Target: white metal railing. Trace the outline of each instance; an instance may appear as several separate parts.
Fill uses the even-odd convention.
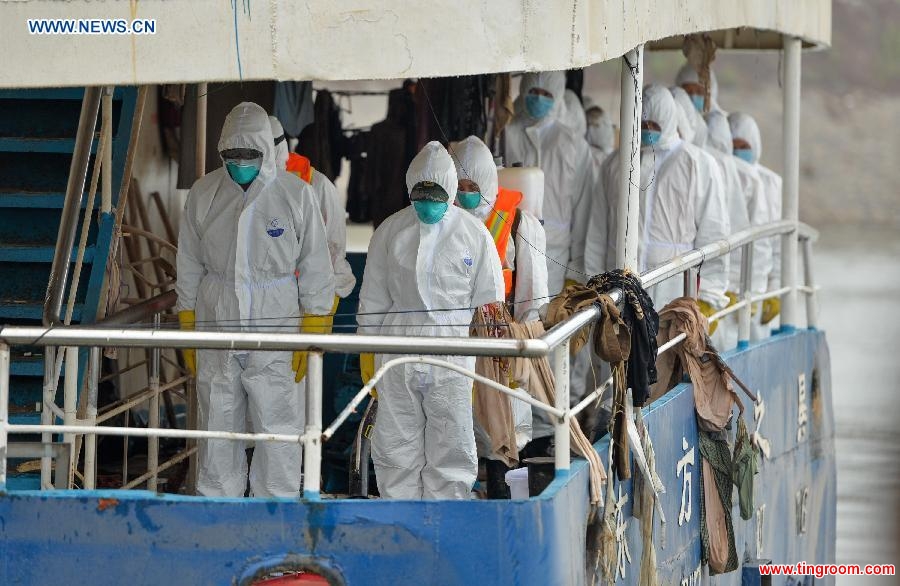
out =
[[[387,336],[356,334],[308,334],[298,333],[177,331],[156,329],[110,329],[99,327],[35,327],[7,326],[0,329],[0,488],[4,487],[10,434],[41,434],[46,447],[52,433],[63,433],[67,445],[79,434],[89,439],[102,435],[157,439],[162,437],[204,440],[213,439],[255,442],[289,442],[303,445],[304,498],[319,499],[322,442],[327,441],[389,369],[414,361],[451,369],[552,415],[555,419],[556,471],[565,475],[570,466],[569,420],[601,396],[610,385],[609,379],[571,408],[569,404],[569,338],[599,317],[599,309],[592,306],[554,327],[538,339],[450,338]],[[186,348],[240,350],[308,350],[306,427],[300,435],[169,429],[158,428],[158,415],[147,428],[97,426],[96,391],[100,347]],[[76,376],[66,376],[64,408],[59,410],[52,395],[44,395],[48,410],[62,415],[64,424],[16,425],[8,423],[10,345],[36,345],[66,348],[66,367],[77,369],[77,347],[92,347],[88,418],[78,421],[75,417]],[[810,244],[818,235],[807,226],[784,221],[742,231],[725,239],[686,253],[641,275],[645,288],[698,266],[705,260],[728,254],[733,250],[742,248],[741,301],[711,317],[716,320],[739,311],[740,341],[748,340],[751,304],[761,299],[790,294],[790,286],[756,295],[749,293],[753,241],[779,235],[794,235],[802,241],[806,283],[795,288],[808,295],[808,326],[815,327],[816,290],[812,277]],[[427,356],[448,355],[527,357],[549,356],[556,383],[556,405],[547,405],[520,391],[486,379],[459,366]],[[332,424],[323,431],[322,412],[322,352],[401,354],[416,354],[387,361]],[[153,488],[157,472],[176,463],[171,460],[160,466],[157,457],[151,457],[147,473],[124,486],[129,487],[148,481]],[[138,400],[159,401],[160,385],[152,376],[149,392]],[[85,460],[94,466],[94,451],[89,440]],[[682,336],[659,348],[660,354],[681,342]],[[153,352],[150,359],[157,362],[151,372],[158,372],[159,352]],[[191,455],[193,449],[176,457],[179,461]],[[686,292],[690,289],[693,278],[685,278]],[[92,478],[93,470],[85,474]]]

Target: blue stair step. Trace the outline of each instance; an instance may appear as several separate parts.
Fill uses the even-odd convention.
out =
[[[84,93],[84,87],[69,87],[65,88],[44,88],[23,90],[19,89],[11,90],[0,90],[0,99],[24,99],[47,100],[82,100]]]
[[[75,138],[43,138],[21,137],[0,137],[0,152],[18,152],[41,153],[70,153],[74,152]],[[96,139],[92,142],[91,153],[95,155],[98,142]]]
[[[33,208],[62,209],[65,201],[65,193],[61,192],[52,192],[0,191],[0,208]],[[95,196],[94,209],[100,207],[101,201],[100,190],[98,186],[98,192]],[[81,207],[83,210],[87,205],[87,192],[82,196]]]
[[[42,354],[35,354],[30,356],[16,355],[11,356],[10,373],[13,376],[20,376],[43,377],[44,360]],[[64,369],[61,369],[60,377],[64,376]]]
[[[15,425],[39,425],[41,422],[41,413],[36,411],[35,412],[23,413],[10,413],[9,418],[10,424]]]
[[[41,262],[52,263],[55,252],[55,248],[47,246],[9,245],[0,249],[0,262]],[[85,248],[83,260],[85,264],[93,262],[96,248],[92,245]],[[77,251],[73,250],[71,257],[72,262],[77,261]]]
[[[7,490],[17,491],[34,490],[32,491],[40,490],[40,473],[26,474],[8,473],[7,477],[6,486]]]
[[[0,319],[27,319],[41,321],[43,314],[43,304],[37,303],[22,303],[10,301],[0,301]],[[74,307],[72,321],[77,322],[81,320],[82,304],[76,303]]]

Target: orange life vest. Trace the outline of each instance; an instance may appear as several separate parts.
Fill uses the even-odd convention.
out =
[[[314,169],[312,167],[309,159],[296,153],[290,152],[288,158],[286,169],[287,171],[296,175],[309,184],[311,184]]]
[[[505,260],[508,243],[513,227],[518,206],[524,197],[521,192],[499,187],[497,199],[485,223],[494,240],[501,262]],[[513,269],[503,268],[503,275],[507,298],[513,290]]]

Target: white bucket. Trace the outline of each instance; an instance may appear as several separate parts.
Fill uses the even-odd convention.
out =
[[[529,498],[528,477],[528,467],[524,467],[508,471],[505,475],[505,481],[510,488],[511,499],[516,500],[524,500]]]

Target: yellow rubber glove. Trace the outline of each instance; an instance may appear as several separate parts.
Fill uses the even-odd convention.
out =
[[[333,320],[333,316],[327,315],[315,315],[307,314],[302,317],[299,330],[303,333],[311,333],[316,334],[329,333]],[[295,351],[292,360],[292,368],[295,373],[295,382],[299,382],[303,380],[307,373],[307,351]]]
[[[359,356],[361,377],[363,385],[367,384],[373,377],[375,373],[375,358],[373,353],[361,353]],[[377,391],[373,388],[370,395],[377,398]]]
[[[323,325],[323,330],[321,333],[333,333],[333,327],[334,315],[336,314],[337,308],[341,298],[337,296],[335,296],[332,308],[330,313],[326,316],[320,316],[324,318]]]
[[[762,301],[762,309],[761,324],[767,324],[780,314],[780,298],[769,298]]]
[[[579,285],[578,281],[577,281],[573,279],[565,279],[564,284],[564,288],[568,287],[572,285]]]
[[[181,330],[190,331],[195,331],[196,318],[194,310],[183,310],[178,313],[178,318]],[[182,349],[181,351],[186,368],[192,376],[196,376],[196,349]]]
[[[729,301],[727,307],[730,307],[734,305],[739,301],[739,296],[735,293],[730,291],[726,291],[725,294],[728,297]]]
[[[705,301],[701,300],[696,300],[702,314],[707,317],[711,316],[718,311]],[[709,327],[709,335],[712,335],[718,327],[718,321],[710,322]]]

